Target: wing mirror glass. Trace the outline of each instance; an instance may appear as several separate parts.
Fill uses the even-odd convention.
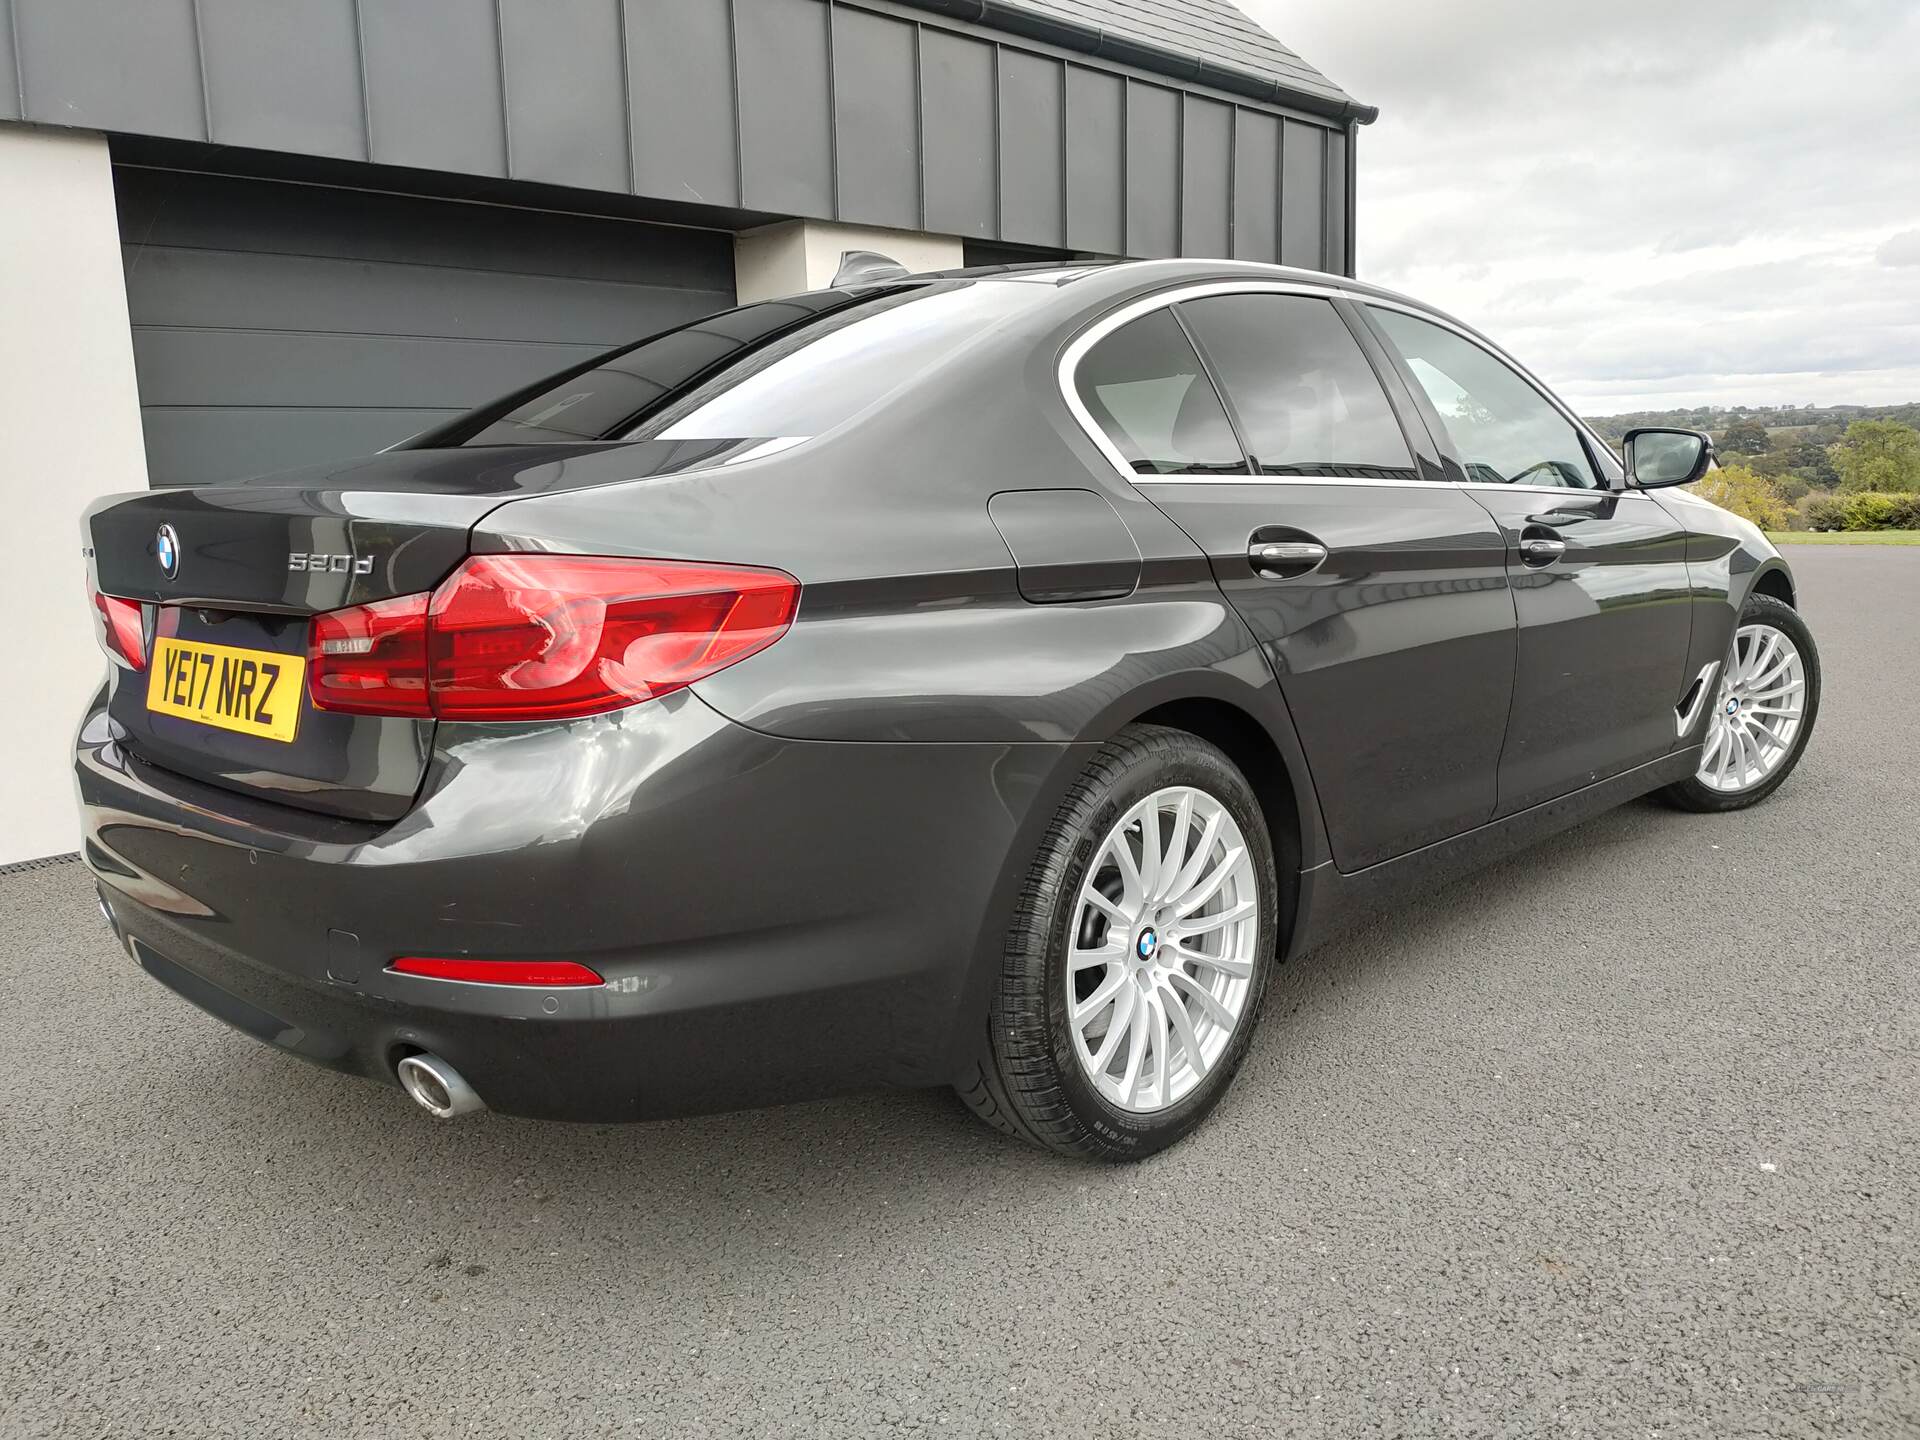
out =
[[[1625,438],[1625,454],[1628,483],[1640,489],[1662,488],[1693,483],[1706,474],[1716,458],[1711,438],[1703,432],[1660,428],[1638,428],[1628,432]]]

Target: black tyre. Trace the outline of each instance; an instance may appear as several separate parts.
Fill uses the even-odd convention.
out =
[[[1707,719],[1700,766],[1695,774],[1656,793],[1678,809],[1699,813],[1730,812],[1759,803],[1782,785],[1800,761],[1817,719],[1821,682],[1819,655],[1809,628],[1793,608],[1770,596],[1752,595],[1746,602]]]
[[[1273,848],[1260,805],[1243,775],[1218,748],[1184,731],[1136,724],[1101,748],[1057,811],[1029,872],[1009,935],[977,1073],[959,1092],[982,1119],[1008,1133],[1065,1154],[1108,1160],[1137,1160],[1163,1149],[1200,1124],[1224,1093],[1247,1050],[1272,965],[1278,922]]]

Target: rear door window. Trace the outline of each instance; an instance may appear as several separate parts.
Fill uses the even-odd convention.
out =
[[[1180,308],[1228,399],[1256,472],[1268,475],[1398,479],[1417,479],[1409,449],[1379,379],[1344,321],[1328,300],[1303,295],[1249,293],[1214,296],[1183,302]]]
[[[1084,406],[1135,474],[1247,474],[1246,459],[1221,402],[1183,329],[1170,309],[1162,308],[1121,326],[1095,344],[1080,361],[1075,373],[1075,389]]]

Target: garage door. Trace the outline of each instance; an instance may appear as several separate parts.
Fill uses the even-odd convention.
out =
[[[206,483],[367,453],[594,353],[733,304],[732,235],[720,232],[327,187],[118,166],[115,181],[150,476],[155,486]]]

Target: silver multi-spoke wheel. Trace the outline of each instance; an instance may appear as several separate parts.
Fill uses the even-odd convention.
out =
[[[1260,904],[1254,865],[1240,828],[1221,802],[1195,787],[1175,786],[1158,790],[1129,809],[1109,831],[1088,870],[1075,903],[1065,979],[1069,1031],[1081,1067],[1105,1101],[1139,1114],[1165,1109],[1189,1095],[1222,1057],[1245,1013],[1260,946]]]
[[[1709,729],[1696,777],[1700,784],[1725,795],[1743,792],[1763,783],[1793,753],[1807,704],[1805,661],[1792,637],[1770,624],[1744,624],[1738,628],[1709,722]]]

